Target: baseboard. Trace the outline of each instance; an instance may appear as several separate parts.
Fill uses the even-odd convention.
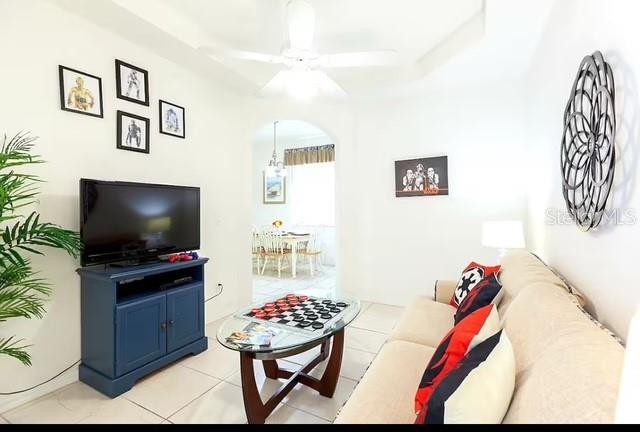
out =
[[[50,382],[28,392],[18,394],[9,396],[0,396],[0,413],[4,413],[24,404],[32,401],[40,397],[65,387],[78,381],[78,367],[76,366],[68,371],[64,374]]]

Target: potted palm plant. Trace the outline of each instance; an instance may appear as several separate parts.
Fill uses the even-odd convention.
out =
[[[29,258],[29,254],[43,255],[42,249],[51,248],[61,249],[77,258],[82,247],[78,233],[40,220],[40,215],[35,211],[25,211],[37,202],[38,190],[37,185],[41,180],[38,176],[16,172],[18,168],[45,162],[39,156],[30,154],[37,138],[27,133],[20,133],[10,138],[4,137],[0,151],[0,323],[12,318],[42,318],[45,312],[44,302],[51,293],[51,286],[45,279],[38,277],[32,268]],[[4,336],[0,331],[0,355],[8,355],[30,366],[31,358],[23,341],[15,336]]]

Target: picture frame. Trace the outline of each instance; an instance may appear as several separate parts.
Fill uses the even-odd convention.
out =
[[[176,104],[160,99],[159,102],[159,133],[179,138],[185,139],[185,132],[186,128],[185,119],[185,108]]]
[[[123,111],[117,111],[117,149],[149,154],[150,152],[150,119]]]
[[[60,105],[62,110],[94,117],[103,118],[104,115],[103,106],[102,80],[100,77],[65,66],[59,64]]]
[[[149,87],[149,75],[147,70],[141,68],[125,62],[121,60],[115,59],[116,77],[116,93],[117,98],[146,106],[150,106]]]
[[[435,157],[427,157],[395,161],[395,185],[396,197],[437,196],[449,195],[448,156],[437,156]]]
[[[269,173],[265,170],[263,173],[263,204],[286,204],[286,177]]]

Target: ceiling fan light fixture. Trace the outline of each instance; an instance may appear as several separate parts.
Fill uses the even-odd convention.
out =
[[[301,67],[294,67],[290,72],[287,87],[287,92],[291,98],[299,100],[309,100],[318,94],[318,86],[315,81],[313,72],[307,68]]]

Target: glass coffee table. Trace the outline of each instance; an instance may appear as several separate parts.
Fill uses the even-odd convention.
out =
[[[324,397],[333,397],[338,380],[342,361],[344,338],[344,330],[357,316],[360,310],[360,302],[354,298],[339,296],[321,297],[292,294],[272,299],[240,310],[224,321],[218,330],[217,339],[226,348],[239,352],[243,397],[247,419],[250,424],[262,424],[289,392],[299,383],[307,386],[315,390]],[[267,378],[286,380],[266,403],[263,403],[256,383],[254,371],[254,360],[261,360]],[[295,371],[280,368],[277,361],[312,349],[320,345],[320,353],[299,369]],[[327,358],[328,362],[321,379],[311,376],[310,372],[319,364]]]

